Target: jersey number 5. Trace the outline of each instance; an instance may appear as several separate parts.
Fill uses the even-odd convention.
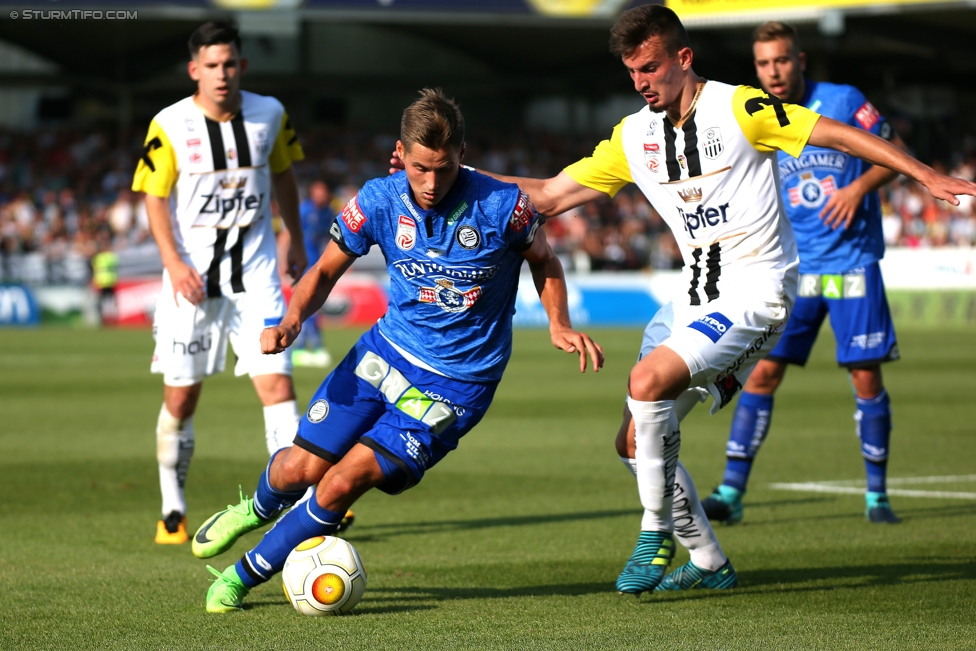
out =
[[[780,127],[787,127],[790,123],[784,107],[784,102],[777,97],[771,95],[767,95],[763,97],[754,97],[746,101],[744,107],[746,111],[750,116],[763,109],[765,105],[773,108],[777,117]]]

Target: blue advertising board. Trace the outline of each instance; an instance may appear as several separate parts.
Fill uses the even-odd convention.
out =
[[[34,326],[40,322],[40,308],[32,290],[25,285],[9,284],[0,284],[0,326]]]

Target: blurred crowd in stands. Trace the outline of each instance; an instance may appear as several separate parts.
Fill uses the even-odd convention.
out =
[[[44,130],[26,133],[0,131],[0,280],[23,280],[29,282],[86,282],[91,257],[101,250],[123,251],[152,241],[143,201],[129,190],[134,167],[142,152],[142,133],[125,136],[105,131]],[[681,267],[680,253],[664,222],[632,185],[613,197],[549,219],[546,226],[550,241],[569,271],[668,269]],[[976,241],[976,202],[965,197],[958,208],[932,199],[920,185],[900,178],[882,191],[884,233],[888,246],[926,247],[973,246]],[[332,189],[337,210],[366,180],[386,174],[395,137],[325,129],[301,134],[307,158],[295,166],[303,192],[314,179],[324,179]],[[591,151],[597,138],[535,134],[515,134],[468,142],[465,163],[479,168],[519,176],[548,177]],[[935,168],[966,179],[976,178],[976,152],[970,150],[947,163],[933,162]]]

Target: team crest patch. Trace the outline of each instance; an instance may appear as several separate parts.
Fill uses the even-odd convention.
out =
[[[660,146],[656,143],[644,143],[644,162],[646,167],[653,173],[658,171],[659,166]]]
[[[695,321],[691,323],[688,327],[704,334],[715,344],[732,326],[732,322],[721,313],[716,312],[701,317]]]
[[[263,129],[256,131],[254,137],[257,151],[262,155],[267,155],[270,150],[270,147],[268,139],[268,132]]]
[[[705,130],[702,135],[703,139],[702,150],[706,158],[714,160],[723,152],[724,146],[722,141],[720,129],[716,126]]]
[[[836,191],[836,182],[833,175],[829,176],[824,179],[819,179],[811,172],[800,173],[800,179],[797,185],[788,190],[791,208],[800,205],[809,209],[817,208],[824,204],[826,198]]]
[[[444,310],[451,313],[461,312],[468,309],[479,299],[483,292],[480,285],[463,292],[456,288],[453,281],[445,278],[437,278],[435,282],[435,288],[420,287],[419,302],[436,304]]]
[[[307,419],[312,423],[318,423],[324,420],[328,416],[329,410],[329,404],[324,398],[311,403],[307,412]]]
[[[472,250],[478,247],[481,242],[481,237],[478,231],[473,227],[465,225],[458,229],[456,235],[456,239],[460,246],[467,250]]]
[[[398,248],[405,251],[412,250],[416,243],[416,236],[417,230],[416,223],[413,218],[403,215],[399,215],[397,230],[395,240]]]

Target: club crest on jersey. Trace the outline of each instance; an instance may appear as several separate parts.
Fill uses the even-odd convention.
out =
[[[341,213],[341,219],[352,232],[358,233],[367,219],[358,206],[357,195],[352,198],[344,207]]]
[[[817,208],[823,205],[827,197],[836,192],[836,183],[833,175],[829,176],[824,179],[819,179],[811,172],[802,172],[800,176],[800,181],[796,186],[789,189],[790,207],[802,206],[809,209]]]
[[[191,118],[185,118],[184,121],[187,131],[192,132],[195,130],[194,125],[194,120]]]
[[[649,123],[646,135],[650,137],[655,135],[656,131],[656,122],[653,120]]]
[[[463,292],[456,288],[453,281],[446,278],[436,278],[434,287],[420,287],[419,302],[426,303],[434,303],[447,312],[455,313],[467,310],[479,299],[483,292],[482,288],[478,286]]]
[[[702,135],[703,139],[702,150],[706,158],[714,160],[723,152],[724,146],[722,141],[720,129],[716,126],[705,130]]]
[[[230,160],[235,160],[237,156],[237,154],[236,149],[232,148],[229,148],[226,152],[227,159]]]
[[[308,409],[306,417],[312,423],[317,423],[322,421],[328,416],[329,410],[329,403],[323,398],[312,403]]]
[[[270,149],[268,138],[268,132],[264,128],[254,133],[254,140],[257,151],[262,155],[267,155]]]
[[[481,242],[481,237],[479,232],[471,226],[465,225],[458,229],[456,235],[456,239],[460,246],[467,250],[472,250],[478,247]]]
[[[656,143],[644,143],[644,162],[646,167],[653,173],[657,172],[659,166],[660,146]]]
[[[398,248],[405,251],[412,250],[416,243],[416,238],[417,230],[416,223],[413,218],[403,215],[399,215],[398,223],[395,241]]]

